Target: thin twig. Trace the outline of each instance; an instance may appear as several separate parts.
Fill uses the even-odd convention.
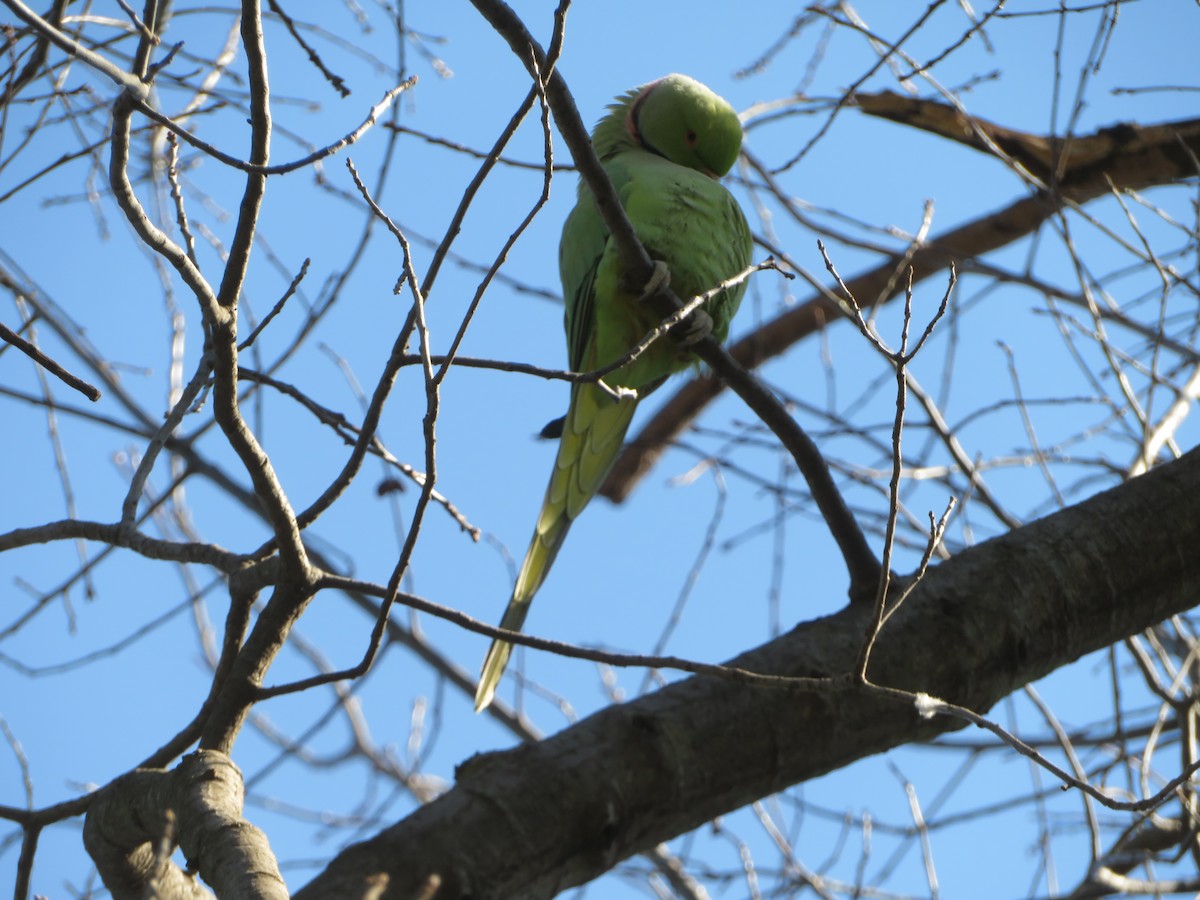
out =
[[[464,629],[491,639],[498,639],[571,658],[586,660],[612,666],[675,670],[742,683],[795,691],[845,691],[854,689],[853,681],[845,677],[781,676],[747,670],[739,667],[711,664],[676,657],[616,653],[588,648],[497,627],[476,619],[462,612],[407,593],[392,591],[387,587],[327,573],[318,578],[317,589],[337,589],[384,597],[393,594],[397,603],[452,623]],[[262,699],[300,692],[316,686],[353,677],[353,668],[338,672],[327,673],[282,685],[258,689],[257,698]]]
[[[312,63],[338,93],[344,98],[349,96],[351,91],[346,85],[344,79],[334,73],[327,68],[317,52],[304,40],[297,29],[294,21],[282,8],[276,0],[268,0],[269,7],[283,22],[288,31],[297,43],[305,52]]]
[[[1177,789],[1187,783],[1200,768],[1200,760],[1194,763],[1155,794],[1142,800],[1124,801],[1115,799],[1100,789],[1060,768],[1029,745],[997,724],[970,710],[924,693],[915,693],[873,685],[871,689],[904,701],[912,702],[921,716],[927,719],[942,715],[958,718],[991,732],[1018,752],[1053,774],[1067,787],[1079,789],[1108,809],[1126,812],[1150,812],[1175,797]]]
[[[306,275],[311,262],[311,258],[305,258],[300,269],[283,294],[264,318],[258,324],[247,338],[238,345],[239,353],[246,351],[276,316],[280,313],[287,302],[296,291]]]
[[[0,322],[0,339],[13,346],[28,356],[41,367],[55,376],[68,386],[79,392],[94,402],[100,399],[101,391],[86,381],[74,375],[30,342],[29,342]]]

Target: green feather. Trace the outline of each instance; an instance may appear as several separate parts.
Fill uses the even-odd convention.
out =
[[[734,109],[703,85],[683,75],[671,75],[619,97],[593,131],[592,142],[639,237],[651,257],[668,264],[673,291],[684,300],[704,292],[749,266],[752,248],[750,230],[738,204],[717,179],[730,170],[740,150],[742,131]],[[597,492],[619,452],[638,400],[671,374],[693,363],[692,355],[668,340],[660,340],[633,362],[603,377],[607,385],[636,392],[619,400],[594,383],[573,385],[555,464],[531,542],[500,627],[519,631],[572,523]],[[581,181],[577,204],[565,222],[558,256],[564,292],[569,364],[574,371],[593,371],[623,356],[660,321],[625,281],[618,256],[588,190]],[[486,656],[474,703],[478,712],[490,705],[513,645],[497,639]],[[724,341],[744,291],[744,283],[712,297],[704,307],[713,320],[713,337]]]

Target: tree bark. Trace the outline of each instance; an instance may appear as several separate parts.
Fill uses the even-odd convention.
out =
[[[140,769],[119,778],[95,796],[84,823],[84,843],[114,900],[139,900],[150,897],[178,900],[206,900],[214,896],[197,881],[197,873],[224,900],[286,900],[287,893],[265,835],[242,817],[244,789],[241,773],[226,755],[211,751],[198,751],[183,758],[174,770]],[[171,857],[176,846],[180,847],[189,863],[189,871],[180,870]]]
[[[783,689],[694,676],[632,702],[610,707],[538,744],[474,758],[460,768],[456,787],[372,839],[345,849],[295,900],[371,897],[543,898],[595,878],[622,860],[764,796],[890,748],[960,727],[957,719],[920,717],[913,705],[861,688]],[[930,570],[900,610],[887,623],[871,659],[870,678],[879,685],[924,692],[982,713],[1024,683],[1191,607],[1200,595],[1200,457],[1200,450],[1076,505],[977,546]],[[787,676],[838,676],[850,670],[863,639],[869,610],[858,606],[809,622],[731,662],[744,669]]]

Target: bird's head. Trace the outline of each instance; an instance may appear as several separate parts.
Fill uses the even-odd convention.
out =
[[[717,178],[727,173],[735,163],[741,147],[742,129],[736,113],[729,103],[699,82],[685,75],[671,74],[644,87],[629,108],[627,127],[637,141],[645,148],[676,163]]]

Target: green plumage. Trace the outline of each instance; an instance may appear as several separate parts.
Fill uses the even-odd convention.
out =
[[[592,132],[592,144],[613,183],[635,231],[651,257],[668,264],[673,292],[686,301],[744,270],[750,263],[752,244],[748,225],[736,201],[717,179],[731,169],[740,150],[742,131],[734,109],[704,86],[684,75],[671,75],[619,97]],[[593,383],[573,385],[555,464],[529,548],[501,624],[504,629],[519,630],[571,524],[596,493],[617,456],[638,400],[672,373],[688,366],[694,357],[669,339],[659,340],[633,362],[603,377],[606,384],[637,393],[619,400]],[[624,355],[661,321],[640,298],[641,289],[626,283],[616,250],[585,186],[581,181],[578,202],[564,224],[558,257],[566,307],[565,318],[570,368],[582,372],[599,369]],[[486,657],[476,695],[476,711],[489,706],[512,649],[509,642],[494,641]],[[713,321],[713,337],[724,340],[744,291],[744,283],[712,297],[704,307]]]

